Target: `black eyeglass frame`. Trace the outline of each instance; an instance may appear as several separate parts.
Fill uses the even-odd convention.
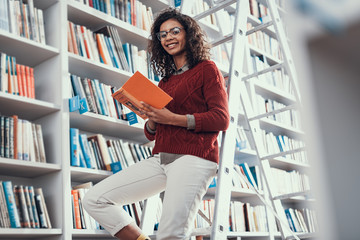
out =
[[[160,41],[162,41],[162,39],[160,35],[162,33],[166,33],[166,36],[162,38],[164,39],[166,38],[169,33],[170,33],[170,35],[174,37],[175,36],[179,34],[180,33],[182,32],[180,31],[185,29],[181,27],[174,27],[167,31],[161,31],[156,33],[157,39]],[[179,29],[179,33],[174,35],[171,32],[176,29]]]

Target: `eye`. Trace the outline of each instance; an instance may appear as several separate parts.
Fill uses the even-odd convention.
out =
[[[179,34],[181,30],[179,29],[181,28],[175,27],[177,28],[173,28],[171,31],[172,34],[175,35]]]
[[[160,38],[166,38],[167,34],[166,32],[160,32],[159,34]]]

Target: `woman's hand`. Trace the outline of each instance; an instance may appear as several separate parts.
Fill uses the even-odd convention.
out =
[[[167,109],[166,108],[160,109],[155,108],[146,103],[142,102],[143,108],[142,110],[149,119],[149,120],[154,122],[156,123],[167,124],[171,124],[171,120],[174,116],[174,113],[173,113]]]
[[[176,114],[172,112],[166,108],[158,109],[153,107],[146,103],[142,102],[141,102],[143,106],[142,110],[149,119],[150,128],[152,128],[152,122],[157,123],[171,125],[186,127],[187,127],[187,120],[186,115],[182,115]]]

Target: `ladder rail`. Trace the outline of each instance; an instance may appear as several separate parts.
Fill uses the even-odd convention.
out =
[[[229,73],[228,86],[234,86],[227,89],[229,102],[230,123],[227,131],[223,133],[221,147],[219,168],[217,186],[215,196],[215,201],[213,225],[211,235],[211,240],[227,240],[229,220],[228,215],[223,213],[228,213],[230,205],[232,182],[230,171],[233,167],[233,161],[235,154],[234,148],[235,146],[236,132],[238,117],[238,109],[230,106],[239,106],[240,102],[240,88],[236,86],[239,86],[241,82],[242,74],[244,48],[246,39],[246,20],[249,9],[249,4],[247,0],[237,1],[236,5],[235,22],[230,59],[230,68]]]

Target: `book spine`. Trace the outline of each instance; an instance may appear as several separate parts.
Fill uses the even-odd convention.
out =
[[[78,147],[79,137],[79,130],[75,128],[70,128],[70,141],[71,159],[71,166],[76,166],[80,167],[79,151]]]
[[[9,215],[9,217],[12,229],[13,228],[19,228],[21,227],[19,214],[17,209],[15,201],[15,197],[13,189],[12,182],[10,181],[3,181],[3,185],[5,197]]]

